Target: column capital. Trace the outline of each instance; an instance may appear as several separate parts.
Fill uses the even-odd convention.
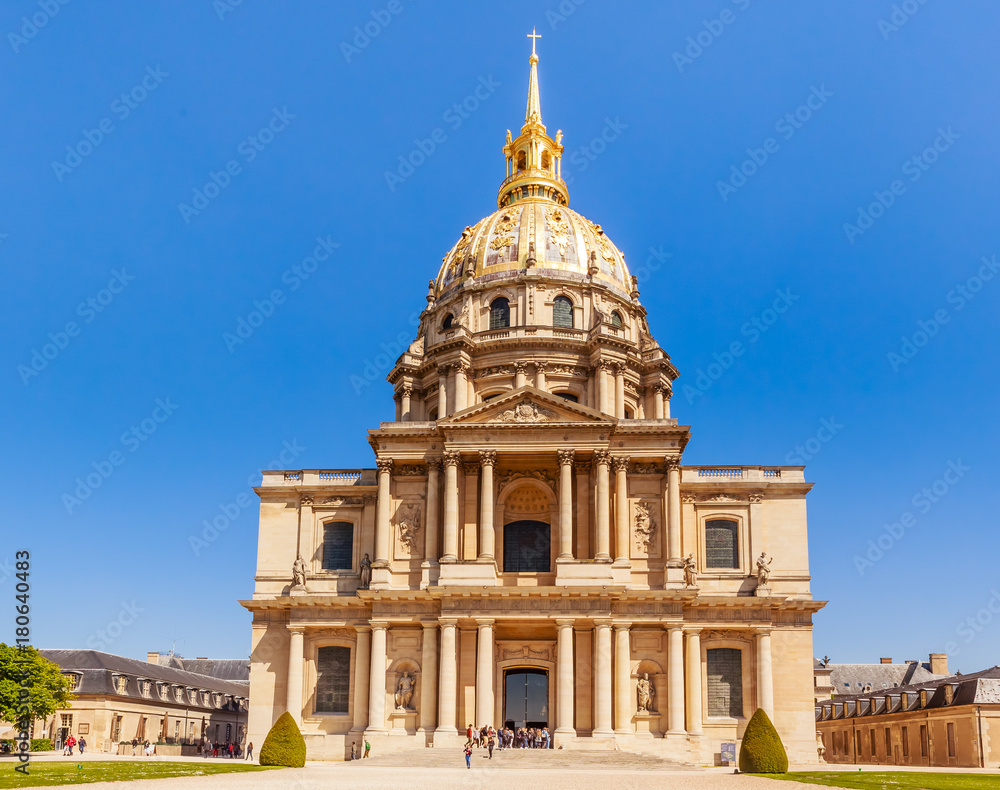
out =
[[[614,621],[613,625],[616,631],[629,630],[633,625],[632,621]]]
[[[458,618],[441,617],[443,618],[439,618],[438,623],[442,628],[451,627],[456,627],[458,622]]]
[[[497,452],[494,450],[479,450],[480,463],[482,467],[488,466],[492,467],[496,465],[497,457]]]
[[[408,398],[412,396],[414,389],[412,385],[408,384],[404,384],[400,390],[400,394],[404,397]]]
[[[488,628],[492,627],[495,623],[495,619],[491,618],[476,618],[475,621],[479,629]]]
[[[461,455],[460,451],[454,450],[446,450],[443,454],[443,462],[445,466],[450,466],[457,467],[461,465]]]
[[[555,621],[556,625],[560,627],[573,627],[576,623],[576,618],[557,618]]]
[[[685,634],[689,636],[700,636],[700,635],[704,629],[699,627],[694,628],[687,628],[683,629]]]
[[[466,476],[473,477],[478,475],[481,467],[480,464],[473,461],[462,464],[463,472]]]
[[[612,370],[617,363],[611,360],[607,359],[602,359],[597,362],[595,367],[598,369],[607,370]]]
[[[600,627],[609,627],[609,628],[613,625],[613,621],[610,619],[601,618],[597,619],[594,619],[593,622],[595,628]]]
[[[604,449],[594,450],[593,459],[596,464],[606,466],[610,464],[611,460],[611,454],[609,450]]]
[[[370,624],[365,623],[363,624],[355,624],[353,627],[357,633],[369,633],[372,629]]]
[[[541,372],[545,372],[549,367],[549,363],[544,361],[535,361],[534,364],[536,373]]]
[[[437,621],[421,621],[421,625],[424,630],[430,630],[438,628],[439,624]]]
[[[679,456],[666,456],[664,460],[666,468],[668,472],[679,471],[681,464],[681,460]]]
[[[683,628],[681,624],[677,623],[669,623],[664,625],[665,630],[669,633],[678,632],[683,632]]]
[[[614,372],[618,375],[624,375],[627,369],[627,366],[624,362],[618,361],[612,363]]]
[[[612,456],[611,462],[615,472],[627,472],[628,466],[630,460],[630,456]]]
[[[376,621],[372,620],[374,621],[370,621],[370,625],[373,631],[388,630],[390,626],[388,621]]]
[[[772,633],[774,629],[770,626],[762,626],[760,627],[755,627],[753,630],[755,636],[767,636],[769,637]]]
[[[591,472],[592,464],[591,460],[575,460],[574,463],[575,469],[577,474],[588,474]]]
[[[379,472],[386,472],[391,473],[393,466],[393,459],[388,457],[381,456],[376,458],[376,465]]]
[[[454,364],[455,372],[460,372],[468,376],[468,375],[472,373],[473,371],[471,364],[465,361],[461,361]]]
[[[439,457],[435,457],[427,459],[426,463],[429,471],[432,470],[439,472],[442,468],[443,464],[443,459]]]
[[[572,465],[574,462],[575,454],[575,450],[571,449],[561,449],[557,451],[558,460],[559,466],[568,465]]]
[[[297,634],[301,635],[305,633],[306,627],[305,625],[289,623],[287,626],[289,632],[293,634]]]
[[[671,400],[672,396],[672,388],[667,387],[666,389],[665,387],[665,391],[663,394],[664,399],[668,401]]]
[[[527,371],[528,363],[523,361],[516,361],[514,365],[515,372],[520,373],[526,373]]]
[[[446,376],[450,369],[454,366],[450,363],[443,363],[437,365],[437,373],[441,376]]]

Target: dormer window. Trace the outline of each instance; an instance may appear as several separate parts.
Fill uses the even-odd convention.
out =
[[[64,673],[64,675],[68,680],[70,684],[70,691],[75,692],[79,690],[82,680],[82,673]]]
[[[126,694],[128,687],[128,678],[123,675],[116,675],[113,679],[115,691],[119,694]]]
[[[454,322],[454,318],[453,314],[449,313],[445,318],[442,325],[442,330],[448,330],[453,328]]]

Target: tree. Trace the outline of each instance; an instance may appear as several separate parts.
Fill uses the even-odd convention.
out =
[[[20,723],[25,716],[25,705],[30,721],[47,718],[58,709],[68,707],[74,697],[70,692],[74,682],[63,674],[60,667],[42,656],[36,648],[28,647],[23,650],[0,642],[0,720],[15,724]]]
[[[285,712],[277,720],[267,735],[259,752],[259,764],[292,767],[304,767],[307,747],[296,723],[289,713]]]
[[[786,752],[778,734],[767,714],[762,708],[758,708],[749,721],[743,736],[739,757],[739,770],[744,773],[786,773],[788,768],[788,760]]]

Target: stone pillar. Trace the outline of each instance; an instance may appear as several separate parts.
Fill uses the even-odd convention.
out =
[[[496,451],[488,450],[480,450],[481,476],[479,540],[479,561],[494,561],[495,550],[494,511],[495,506],[494,497],[493,472],[496,461]]]
[[[556,624],[558,629],[557,646],[556,729],[555,736],[576,736],[574,724],[574,682],[573,619],[557,619]]]
[[[682,628],[678,626],[672,626],[668,629],[668,659],[667,663],[668,685],[668,735],[683,735],[685,731],[684,713],[685,707],[684,703],[683,636]]]
[[[757,632],[756,638],[757,644],[757,672],[758,706],[764,709],[768,716],[774,722],[774,707],[773,684],[771,649],[771,636],[770,629],[762,629]]]
[[[646,389],[641,386],[637,388],[637,403],[636,418],[641,420],[646,419]]]
[[[680,473],[680,459],[676,457],[666,457],[667,477],[667,529],[668,559],[681,559],[682,555],[681,542],[682,529],[681,520]]]
[[[364,731],[368,724],[368,714],[371,656],[370,650],[371,640],[371,628],[367,623],[354,626],[357,633],[356,646],[354,688],[353,700],[354,710],[352,732],[358,732]]]
[[[654,387],[654,413],[655,419],[664,419],[664,403],[663,398],[664,388],[661,384]]]
[[[572,494],[572,473],[575,450],[558,450],[558,460],[560,467],[559,502],[559,559],[573,559],[573,542],[572,515],[573,511]]]
[[[702,666],[700,640],[701,629],[689,629],[687,633],[686,694],[687,729],[688,735],[702,735]]]
[[[595,635],[594,646],[594,671],[595,725],[592,734],[597,737],[613,735],[612,722],[611,620],[594,620]]]
[[[438,624],[434,622],[423,622],[420,683],[420,695],[419,729],[428,733],[436,728],[438,647],[437,642]]]
[[[287,674],[286,709],[297,723],[301,727],[303,703],[303,676],[304,654],[304,626],[290,625],[288,626],[289,634],[289,652]]]
[[[615,734],[628,734],[633,732],[632,721],[631,662],[630,635],[630,623],[615,623],[615,711]]]
[[[547,391],[546,386],[546,373],[547,363],[543,362],[535,362],[535,387],[542,391]]]
[[[443,419],[448,416],[447,405],[447,386],[449,365],[443,364],[437,366],[438,378],[438,419]]]
[[[577,489],[576,527],[577,541],[575,556],[581,559],[591,558],[590,532],[591,512],[590,498],[591,494],[590,473],[592,464],[588,461],[576,461]]]
[[[438,537],[440,524],[439,507],[439,476],[442,465],[441,458],[433,458],[427,461],[427,485],[426,502],[427,506],[426,515],[425,547],[424,554],[425,560],[436,564],[439,558],[438,547]]]
[[[385,687],[388,625],[383,622],[372,621],[371,658],[370,668],[369,721],[366,732],[373,734],[386,734],[388,730],[385,724]]]
[[[615,562],[620,565],[628,565],[630,557],[629,540],[627,472],[629,457],[616,456],[611,460],[616,474],[615,489]]]
[[[411,411],[411,399],[413,391],[412,386],[407,384],[402,387],[401,392],[401,417],[402,421],[408,421],[412,420]]]
[[[614,368],[615,372],[615,417],[622,420],[625,416],[624,401],[624,381],[625,365],[621,363],[616,363]]]
[[[457,652],[456,631],[457,619],[439,619],[441,637],[440,642],[438,700],[438,719],[436,732],[444,735],[457,734],[456,721],[457,687]]]
[[[606,450],[599,450],[594,452],[594,460],[597,466],[596,505],[596,543],[595,560],[610,561],[610,526],[609,473],[610,453]]]
[[[459,527],[458,523],[459,511],[458,468],[461,462],[461,457],[459,451],[445,451],[443,460],[445,469],[444,502],[444,552],[441,560],[447,562],[456,562],[458,558],[459,540]]]
[[[515,381],[514,388],[517,389],[525,386],[526,382],[527,363],[518,361],[514,364],[515,372]]]
[[[400,392],[396,392],[393,397],[395,404],[395,421],[399,423],[402,419],[402,400]]]
[[[611,414],[611,408],[609,403],[608,382],[608,369],[612,363],[606,360],[602,360],[597,364],[598,388],[598,410],[603,414]]]
[[[471,373],[471,366],[467,363],[463,362],[454,365],[455,377],[454,387],[455,399],[455,412],[459,412],[466,408],[467,404],[468,390],[468,374]]]
[[[672,389],[668,388],[663,394],[663,400],[664,418],[671,418],[670,407],[670,402],[672,395]]]
[[[376,506],[375,543],[375,556],[373,564],[379,567],[388,567],[391,530],[390,517],[390,486],[393,463],[391,458],[380,457],[376,459],[378,474],[378,490]]]
[[[474,726],[492,722],[494,717],[493,662],[494,641],[493,636],[494,619],[476,619],[478,630],[476,687],[475,691],[476,703],[475,718],[473,722]]]

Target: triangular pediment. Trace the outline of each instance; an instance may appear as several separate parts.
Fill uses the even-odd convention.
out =
[[[489,401],[460,411],[445,420],[438,422],[444,426],[475,425],[493,424],[498,425],[537,425],[573,423],[595,423],[614,424],[614,418],[592,409],[529,386],[525,386]]]

